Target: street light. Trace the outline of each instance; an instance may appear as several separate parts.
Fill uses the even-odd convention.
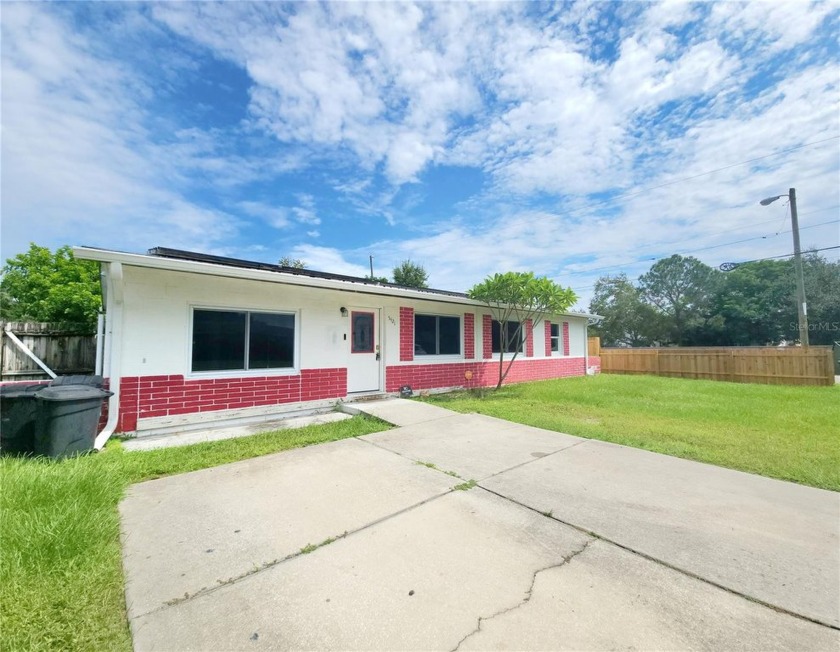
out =
[[[798,219],[795,188],[790,188],[788,193],[766,198],[760,201],[760,205],[766,206],[783,197],[787,196],[790,201],[796,277],[796,287],[800,340],[803,347],[809,346],[809,337],[807,317],[807,310],[802,263],[801,258]]]

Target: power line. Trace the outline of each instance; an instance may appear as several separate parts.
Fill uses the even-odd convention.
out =
[[[643,256],[626,262],[595,268],[567,272],[566,275],[580,275],[604,270],[620,268],[632,264],[657,260],[660,256]],[[764,239],[777,236],[783,233],[790,233],[791,231],[787,230],[726,243],[719,244],[692,250],[680,252],[682,254],[687,254],[694,253],[755,240]],[[840,222],[840,220],[831,220],[822,223],[801,227],[799,231]],[[800,215],[809,215],[838,207],[834,206],[807,212]],[[675,244],[682,244],[682,241],[673,241],[656,245],[660,248]],[[756,226],[776,221],[776,219],[766,221],[748,225],[738,228],[746,228],[750,226]],[[730,232],[738,229],[716,233],[708,237]]]
[[[775,237],[784,233],[791,233],[791,229],[784,231],[779,231],[775,233],[762,236],[758,236],[745,239],[728,243],[720,244],[682,252],[683,254],[690,253],[694,253],[736,244],[762,239],[766,239],[770,237]],[[840,222],[840,219],[838,219],[804,227],[800,227],[800,231],[830,224],[834,224]]]
[[[761,262],[759,261],[790,257],[795,255],[795,253],[791,253],[782,255],[772,256],[756,259],[745,261],[741,261],[735,264],[740,265],[755,262]],[[802,253],[806,255],[809,253],[814,253],[822,251],[832,250],[836,249],[840,249],[840,245],[835,246],[826,247],[815,249],[810,249]]]
[[[766,260],[789,257],[796,254],[791,253],[787,254],[739,262],[738,265],[753,262],[757,262],[762,260]],[[810,249],[803,251],[803,255],[817,252],[838,249],[840,249],[840,245],[834,246],[815,249]],[[595,284],[587,286],[578,286],[570,288],[573,290],[583,290],[595,288]],[[840,220],[836,220],[809,227],[800,228],[800,231],[806,228],[812,228],[826,224],[828,224],[840,222]],[[637,261],[639,262],[649,262],[663,259],[661,258],[652,258],[648,260]],[[627,280],[635,281],[639,279],[641,275],[639,275]],[[733,245],[737,243],[729,243]],[[675,254],[679,256],[683,254]],[[682,252],[685,253],[692,253],[690,252]]]

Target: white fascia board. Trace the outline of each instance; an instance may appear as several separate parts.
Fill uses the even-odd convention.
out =
[[[258,281],[335,290],[348,292],[440,302],[472,306],[479,308],[486,308],[486,304],[464,297],[451,296],[418,290],[378,286],[340,280],[324,279],[307,276],[270,271],[242,268],[203,262],[182,260],[144,254],[137,254],[80,246],[74,246],[72,250],[76,258],[101,262],[118,262],[125,265],[163,270]],[[561,315],[583,318],[598,317],[586,313],[568,312]]]

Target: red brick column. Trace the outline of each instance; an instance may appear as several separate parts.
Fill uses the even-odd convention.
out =
[[[552,357],[551,342],[551,321],[544,321],[545,329],[545,357]]]
[[[533,332],[533,323],[530,319],[525,321],[524,328],[525,333],[524,334],[526,346],[526,357],[534,357]]]
[[[400,307],[400,361],[413,361],[414,357],[414,310],[409,307]]]
[[[464,313],[464,355],[465,359],[475,359],[475,337],[474,314],[470,313]]]
[[[564,356],[570,356],[569,328],[569,323],[564,321],[563,324],[563,352]]]
[[[492,358],[492,315],[483,315],[482,341],[483,349],[483,358],[486,359]]]

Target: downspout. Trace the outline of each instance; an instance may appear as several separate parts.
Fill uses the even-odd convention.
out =
[[[589,358],[588,351],[588,327],[589,323],[588,318],[584,324],[584,336],[583,340],[584,348],[585,372],[585,375],[590,375],[588,362]]]
[[[106,277],[108,286],[106,313],[105,346],[108,353],[109,362],[107,372],[109,379],[109,390],[113,393],[109,400],[108,419],[104,428],[95,438],[94,447],[100,451],[115,431],[118,423],[119,415],[121,370],[123,303],[124,296],[123,287],[124,280],[122,263],[112,261],[108,266],[108,272]]]
[[[97,316],[96,343],[95,374],[101,376],[103,372],[103,354],[104,338],[105,316],[101,311]]]

